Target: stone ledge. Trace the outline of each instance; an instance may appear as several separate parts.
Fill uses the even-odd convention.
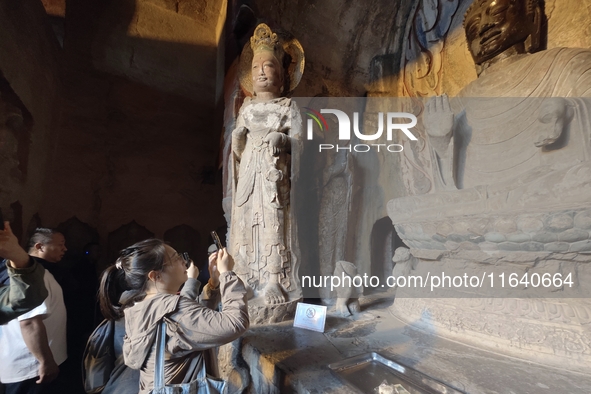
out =
[[[550,392],[591,393],[591,374],[579,374],[543,366],[477,349],[439,337],[434,327],[431,333],[416,329],[393,316],[388,309],[392,303],[392,298],[367,297],[360,300],[364,312],[351,320],[328,315],[325,334],[292,327],[290,323],[253,327],[244,335],[240,350],[247,368],[252,372],[250,386],[243,393],[262,393],[349,394],[357,393],[338,378],[327,368],[328,364],[361,354],[377,351],[389,358],[413,368],[468,393],[518,392],[539,392],[542,387]]]

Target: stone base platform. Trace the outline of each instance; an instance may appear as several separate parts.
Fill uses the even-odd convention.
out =
[[[307,393],[348,394],[356,392],[331,373],[327,365],[356,355],[377,351],[385,356],[415,369],[467,393],[513,393],[517,394],[562,393],[591,393],[591,371],[587,374],[569,372],[566,364],[563,369],[555,369],[478,349],[438,337],[435,332],[425,332],[411,327],[392,315],[389,309],[393,301],[392,296],[383,295],[361,298],[362,313],[352,318],[345,318],[329,315],[327,319],[325,333],[320,333],[293,327],[291,322],[253,327],[240,339],[220,349],[220,369],[222,376],[230,381],[230,393]]]

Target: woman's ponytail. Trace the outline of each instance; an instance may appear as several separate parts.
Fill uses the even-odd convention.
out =
[[[105,270],[102,274],[98,295],[100,310],[106,320],[117,320],[123,316],[123,312],[119,302],[121,295],[126,289],[125,273],[123,269],[118,269],[117,265],[112,265]]]

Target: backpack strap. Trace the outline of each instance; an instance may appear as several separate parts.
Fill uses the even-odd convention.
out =
[[[164,355],[165,351],[166,335],[166,324],[163,318],[158,327],[157,335],[156,340],[156,355],[154,367],[154,389],[162,388],[165,386]]]

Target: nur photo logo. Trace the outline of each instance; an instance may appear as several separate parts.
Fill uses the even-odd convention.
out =
[[[305,114],[308,116],[307,123],[307,140],[313,140],[314,130],[315,124],[322,134],[330,131],[326,118],[322,114],[330,114],[335,115],[338,123],[338,140],[343,141],[344,145],[323,143],[319,145],[319,152],[326,150],[346,150],[361,153],[368,152],[374,150],[378,152],[385,151],[394,153],[403,151],[403,145],[395,143],[371,143],[351,144],[352,133],[358,139],[364,141],[375,141],[381,138],[385,131],[387,142],[393,141],[394,132],[401,132],[409,139],[413,141],[418,141],[410,129],[417,125],[417,117],[411,113],[401,112],[379,112],[377,118],[378,123],[376,132],[372,134],[365,134],[361,132],[359,125],[359,112],[353,112],[353,122],[351,123],[349,115],[345,112],[337,109],[321,109],[318,111],[308,107],[302,107],[306,110]]]
[[[329,129],[328,124],[326,120],[322,115],[320,112],[316,111],[315,110],[308,107],[303,107],[309,112],[306,112],[306,115],[310,117],[311,119],[308,119],[308,124],[309,124],[311,120],[314,120],[319,127],[321,132],[328,131]],[[308,137],[309,141],[311,139],[309,136],[310,130],[310,126],[308,126]]]

